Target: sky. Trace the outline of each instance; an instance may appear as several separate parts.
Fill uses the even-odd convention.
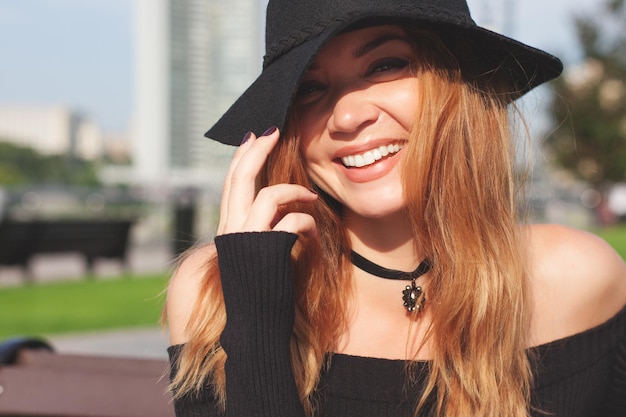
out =
[[[67,105],[94,119],[105,132],[122,132],[128,129],[132,119],[133,95],[133,31],[132,0],[0,0],[0,104]],[[562,58],[567,65],[576,63],[579,58],[574,37],[572,18],[575,14],[588,13],[601,4],[603,0],[467,0],[476,22],[507,34],[523,42],[548,51]],[[511,19],[504,18],[506,10],[512,10]]]

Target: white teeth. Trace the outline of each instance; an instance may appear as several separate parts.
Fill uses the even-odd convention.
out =
[[[364,153],[363,156],[364,161],[366,165],[372,164],[372,163],[376,161],[372,152],[370,151]]]
[[[382,146],[373,150],[361,154],[342,157],[343,164],[347,167],[356,167],[358,168],[370,165],[388,155],[399,152],[402,147],[398,144],[391,144],[393,145]]]

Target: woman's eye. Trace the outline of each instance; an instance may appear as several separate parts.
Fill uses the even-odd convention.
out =
[[[410,62],[408,60],[400,58],[384,58],[386,59],[379,60],[373,63],[367,71],[366,76],[389,75],[405,68],[409,66]]]
[[[303,81],[299,86],[296,93],[296,99],[305,101],[313,95],[322,91],[326,88],[322,83],[315,81]]]

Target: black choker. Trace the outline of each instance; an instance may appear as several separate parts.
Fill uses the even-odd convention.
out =
[[[418,311],[418,313],[422,311],[426,300],[424,292],[420,286],[416,286],[415,280],[429,271],[431,266],[428,260],[423,260],[413,272],[407,272],[385,268],[368,260],[353,250],[351,252],[351,262],[358,268],[372,275],[386,279],[401,280],[410,280],[412,285],[407,285],[403,291],[403,306],[410,312]]]

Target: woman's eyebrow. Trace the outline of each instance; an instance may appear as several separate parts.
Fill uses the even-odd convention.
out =
[[[386,43],[394,40],[398,40],[407,41],[407,38],[403,35],[391,33],[387,33],[377,37],[366,43],[354,50],[353,55],[355,58],[359,58],[363,56],[369,52],[381,46]]]

